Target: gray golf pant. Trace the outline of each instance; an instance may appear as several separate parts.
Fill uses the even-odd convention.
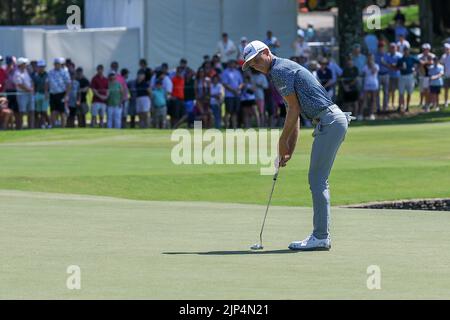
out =
[[[341,144],[344,141],[350,119],[350,114],[342,112],[337,105],[330,107],[319,115],[317,120],[314,121],[317,123],[313,133],[314,140],[312,148],[309,172],[309,183],[313,201],[313,209],[314,213],[313,222],[313,235],[319,239],[326,239],[329,235],[330,213],[330,194],[328,180],[336,155]]]

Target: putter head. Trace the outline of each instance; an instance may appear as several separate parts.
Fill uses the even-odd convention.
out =
[[[251,246],[251,250],[262,250],[265,248],[260,244],[253,244],[255,245]]]

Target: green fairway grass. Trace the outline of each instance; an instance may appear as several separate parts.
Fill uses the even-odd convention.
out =
[[[249,247],[257,242],[264,206],[195,202],[149,202],[82,196],[47,194],[11,191],[0,191],[1,214],[0,233],[1,250],[0,299],[238,299],[389,299],[450,298],[450,243],[448,239],[449,214],[444,212],[342,209],[334,208],[332,218],[332,250],[328,252],[293,253],[285,249],[290,241],[306,236],[311,229],[311,208],[273,207],[269,213],[264,240],[265,250],[256,253],[249,251]],[[81,290],[69,290],[66,286],[68,266],[78,266],[81,271]],[[369,266],[380,267],[381,290],[368,290],[367,284]],[[278,190],[275,199],[282,194]]]
[[[111,196],[138,200],[203,201],[263,204],[267,201],[267,192],[270,185],[270,177],[260,175],[260,165],[174,165],[170,159],[172,147],[177,143],[170,141],[171,131],[145,130],[129,130],[119,131],[92,129],[45,130],[44,131],[0,132],[0,155],[2,166],[0,173],[0,189]],[[439,123],[407,124],[403,123],[378,126],[354,126],[350,128],[346,139],[339,153],[330,178],[333,205],[351,204],[371,201],[419,198],[448,197],[450,193],[450,122]],[[302,129],[296,154],[287,167],[282,169],[274,205],[311,206],[311,200],[307,178],[312,137],[310,129]]]

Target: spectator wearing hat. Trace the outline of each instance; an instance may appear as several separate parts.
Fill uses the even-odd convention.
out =
[[[108,82],[107,115],[107,128],[112,129],[122,129],[122,113],[123,107],[122,108],[123,99],[124,94],[125,96],[125,91],[122,84],[117,79],[117,75],[115,70],[111,70],[108,75]]]
[[[71,92],[70,90],[68,105],[69,109],[69,113],[67,121],[67,127],[70,128],[74,128],[80,103],[80,85],[77,79],[76,78],[75,72],[68,72],[70,73],[71,81]]]
[[[311,50],[308,44],[306,43],[305,38],[305,34],[303,30],[299,29],[297,32],[297,37],[292,46],[294,50],[294,56],[298,57],[302,56],[308,60],[311,54]]]
[[[331,88],[332,94],[331,99],[336,102],[336,86],[338,82],[338,78],[342,76],[343,70],[336,62],[334,59],[330,50],[326,49],[325,51],[324,49],[324,57],[327,58],[328,62],[328,68],[331,70],[332,74],[332,84]]]
[[[218,42],[217,46],[217,50],[216,53],[219,54],[223,63],[222,67],[225,68],[228,61],[233,60],[235,59],[238,52],[236,45],[234,43],[229,37],[227,33],[223,33],[222,35],[222,39]]]
[[[49,105],[49,91],[48,74],[46,70],[46,62],[43,60],[38,60],[37,63],[37,71],[32,75],[32,79],[34,84],[35,92],[35,106],[36,118],[37,126],[44,129],[50,126],[50,121],[48,113]]]
[[[428,69],[433,65],[433,61],[435,56],[431,51],[431,46],[428,42],[422,45],[422,53],[417,56],[418,60],[420,61],[419,74],[419,80],[420,100],[420,104],[424,110],[425,109],[429,108],[428,104],[430,104],[430,90],[429,85],[430,87],[429,81],[430,81]]]
[[[75,73],[76,79],[79,83],[80,103],[79,104],[77,112],[78,122],[79,127],[83,127],[82,128],[86,127],[86,116],[89,111],[89,107],[87,103],[87,95],[90,87],[90,83],[88,79],[84,76],[84,72],[82,68],[78,67],[75,71]]]
[[[397,67],[398,60],[403,56],[397,50],[397,46],[393,41],[389,47],[389,51],[385,57],[385,61],[389,69],[389,95],[392,107],[395,111],[395,92],[397,91],[399,86],[400,72]],[[389,110],[389,105],[388,108]]]
[[[51,120],[51,127],[55,125],[58,117],[60,117],[61,125],[64,129],[66,122],[66,108],[68,104],[69,97],[71,88],[71,79],[69,74],[67,70],[63,69],[63,65],[66,59],[62,58],[58,58],[54,60],[54,69],[50,70],[48,74],[48,78],[50,98]]]
[[[17,121],[17,125],[16,129],[20,130],[23,126],[23,119],[24,115],[28,114],[28,128],[34,128],[34,106],[32,96],[34,93],[34,87],[33,82],[29,73],[28,74],[27,65],[29,64],[29,60],[22,57],[17,60],[17,65],[18,67],[14,75],[14,83],[16,87],[17,91],[17,99],[19,112],[16,116]]]
[[[445,108],[447,108],[449,103],[449,96],[448,96],[450,85],[450,43],[445,43],[444,45],[444,49],[445,51],[441,58],[441,63],[444,67],[444,100],[445,98],[444,103]]]
[[[226,127],[236,129],[237,125],[238,115],[240,111],[240,98],[243,81],[243,79],[240,71],[236,69],[236,62],[232,59],[228,64],[227,68],[223,71],[221,77],[222,83],[225,89],[225,105],[226,109],[225,120]]]
[[[244,58],[243,54],[244,50],[248,43],[248,41],[247,37],[243,36],[244,37],[241,37],[239,46],[238,47],[237,63],[241,66],[242,66],[245,61],[244,62]]]
[[[317,77],[322,86],[325,88],[327,92],[330,99],[332,98],[333,94],[333,87],[334,85],[333,76],[332,72],[330,68],[328,68],[328,59],[324,58],[322,58],[320,62],[320,67],[316,72]]]
[[[152,92],[149,81],[146,81],[146,74],[142,70],[138,72],[136,83],[136,111],[139,117],[140,128],[144,129],[149,127],[149,113],[151,109],[151,98]]]
[[[416,58],[410,55],[410,49],[405,47],[403,56],[399,59],[397,63],[397,67],[400,71],[399,90],[399,106],[398,111],[409,111],[410,100],[415,84],[415,80],[414,75],[416,66],[420,65],[420,61]],[[406,105],[405,106],[404,94],[405,90],[407,93]]]
[[[375,120],[375,116],[377,99],[379,88],[379,83],[378,76],[380,68],[378,64],[375,63],[375,59],[373,55],[369,54],[367,59],[367,63],[364,67],[363,71],[364,79],[364,102],[368,109],[369,113],[369,120]]]
[[[388,59],[388,55],[385,51],[385,45],[383,41],[380,41],[378,45],[378,49],[375,55],[375,63],[379,65],[380,70],[379,71],[378,78],[380,90],[377,95],[377,110],[387,111],[388,107],[389,97],[389,76],[390,66],[387,61]],[[382,104],[380,94],[382,90],[383,96]]]
[[[9,108],[8,103],[8,99],[5,97],[0,97],[0,130],[4,130],[8,129],[8,125],[13,116],[13,111]]]
[[[436,55],[433,59],[433,64],[429,67],[430,87],[430,108],[434,108],[436,111],[440,111],[439,104],[439,97],[441,89],[444,83],[443,79],[444,75],[444,66],[440,64],[439,59]],[[427,108],[426,111],[430,111]]]
[[[279,47],[280,48],[281,45],[279,40],[274,36],[272,31],[270,30],[269,29],[266,33],[266,38],[263,42],[268,46],[272,53],[272,54],[277,55],[277,51]]]
[[[96,75],[92,78],[91,83],[91,88],[94,94],[91,112],[92,116],[91,127],[95,127],[97,124],[97,117],[99,121],[99,127],[102,128],[104,127],[104,118],[106,115],[107,109],[108,89],[109,85],[108,80],[104,75],[104,69],[103,65],[98,65],[96,69],[97,71]]]

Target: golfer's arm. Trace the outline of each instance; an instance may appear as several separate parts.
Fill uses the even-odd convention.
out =
[[[291,95],[283,97],[285,101],[287,110],[286,118],[282,134],[281,133],[281,138],[288,142],[289,148],[292,154],[294,151],[296,146],[298,135],[299,128],[299,124],[300,106],[296,94],[291,94]]]

